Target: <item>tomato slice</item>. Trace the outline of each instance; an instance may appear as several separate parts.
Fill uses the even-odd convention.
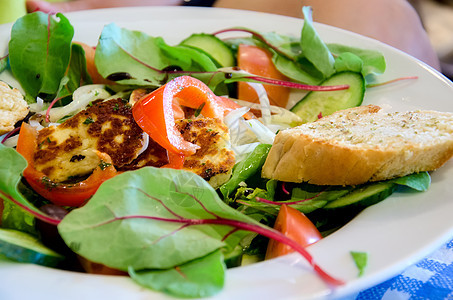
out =
[[[53,182],[45,176],[45,174],[34,168],[34,161],[33,157],[37,144],[37,131],[31,126],[24,122],[21,127],[17,146],[16,150],[27,160],[28,165],[22,174],[33,189],[33,190],[56,205],[77,207],[85,203],[97,190],[104,181],[115,176],[117,172],[112,163],[110,156],[105,153],[97,152],[97,154],[103,163],[99,165],[87,179],[74,184],[65,184]]]
[[[282,233],[289,238],[297,242],[304,247],[314,243],[321,239],[322,237],[320,233],[313,223],[301,212],[285,204],[281,206],[281,207],[275,223],[274,228]],[[289,246],[273,240],[270,240],[267,249],[265,258],[269,259],[288,254],[294,251]]]
[[[274,79],[287,81],[289,79],[278,71],[272,60],[272,54],[267,50],[256,46],[250,45],[240,44],[238,48],[237,60],[239,68],[253,74],[263,77]],[[276,105],[285,108],[289,98],[290,89],[286,87],[265,84],[264,87],[267,93],[271,105]],[[244,82],[238,82],[238,98],[246,101],[258,103],[259,102],[259,98],[255,90],[251,86]]]

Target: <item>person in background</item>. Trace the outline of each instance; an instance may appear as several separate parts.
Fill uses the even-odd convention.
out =
[[[405,52],[415,57],[440,71],[440,63],[435,51],[432,46],[418,14],[414,7],[406,0],[381,0],[377,1],[357,0],[287,0],[283,1],[267,0],[148,0],[74,0],[69,2],[51,3],[44,1],[27,1],[27,8],[29,12],[38,10],[51,13],[112,7],[158,5],[173,6],[177,5],[192,6],[209,6],[250,10],[279,14],[294,17],[302,17],[301,6],[312,6],[314,21],[334,26],[358,33],[381,41]]]

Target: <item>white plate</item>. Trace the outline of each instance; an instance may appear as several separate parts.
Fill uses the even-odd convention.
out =
[[[225,289],[214,299],[246,299],[321,298],[333,298],[350,295],[384,281],[429,254],[453,236],[453,202],[450,198],[453,193],[453,160],[432,174],[432,185],[427,193],[398,193],[382,202],[367,209],[343,228],[309,248],[316,261],[331,274],[347,281],[346,285],[332,291],[308,268],[299,255],[293,255],[245,267],[228,270]],[[221,9],[177,7],[173,8],[157,7],[138,8],[124,8],[82,12],[67,14],[75,29],[75,39],[94,45],[104,25],[113,21],[120,26],[162,36],[172,45],[194,32],[208,32],[235,26],[243,26],[262,31],[274,31],[285,34],[300,35],[303,20],[267,14]],[[453,112],[453,84],[437,72],[419,61],[382,43],[331,27],[315,24],[324,41],[380,50],[386,56],[388,70],[378,79],[383,81],[405,76],[418,76],[418,80],[411,80],[367,90],[365,102],[386,106],[394,110],[429,109]],[[132,299],[168,299],[165,295],[142,289],[128,278],[79,274],[24,264],[0,263],[0,299]],[[349,254],[351,250],[369,252],[369,264],[363,277],[357,279],[357,270]],[[9,36],[10,24],[0,27],[0,51],[5,50]]]

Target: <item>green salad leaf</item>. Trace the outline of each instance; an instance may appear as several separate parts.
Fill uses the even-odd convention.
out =
[[[160,37],[152,37],[142,32],[134,31],[118,27],[116,24],[112,23],[104,27],[96,51],[95,62],[100,74],[105,77],[123,84],[158,87],[170,79],[168,73],[163,70],[168,69],[173,69],[190,72],[213,72],[217,70],[215,63],[206,55],[199,51],[187,47],[179,46],[170,46]]]
[[[243,160],[238,163],[234,168],[231,178],[224,184],[220,187],[220,191],[225,199],[235,190],[236,190],[240,183],[246,180],[255,174],[260,170],[264,163],[267,157],[267,155],[270,149],[271,145],[267,144],[260,144]]]
[[[65,16],[59,13],[55,16],[46,14],[41,12],[35,12],[24,16],[16,21],[12,28],[11,35],[11,39],[9,43],[9,58],[11,69],[13,74],[30,98],[34,99],[39,95],[47,100],[53,99],[58,90],[61,80],[65,74],[70,60],[71,52],[71,42],[73,37],[74,31],[73,27]]]
[[[129,267],[129,274],[134,281],[143,286],[157,291],[161,291],[173,296],[186,298],[191,297],[208,297],[216,294],[222,290],[225,280],[225,272],[226,268],[224,262],[223,256],[220,249],[201,258],[196,259],[177,267],[161,270],[148,270],[136,271]]]
[[[315,29],[313,25],[312,12],[311,7],[303,6],[304,24],[302,30],[301,37],[301,41],[302,55],[316,67],[323,75],[326,78],[330,77],[331,75],[335,73],[334,62],[334,58],[326,45],[320,37]]]
[[[364,273],[367,265],[368,263],[368,253],[364,252],[355,251],[351,251],[350,253],[356,265],[359,270],[359,272],[358,277],[363,276]]]
[[[71,50],[71,57],[69,65],[68,70],[63,83],[60,87],[57,98],[62,98],[66,96],[72,95],[74,91],[82,85],[91,84],[92,80],[90,76],[87,71],[85,53],[82,46],[78,44],[73,43]]]
[[[431,183],[431,177],[428,172],[418,172],[420,173],[415,173],[402,177],[396,178],[392,180],[395,183],[399,185],[406,186],[417,191],[427,191]]]
[[[244,235],[245,231],[231,232],[232,227],[223,225],[213,226],[200,221],[196,225],[186,222],[193,219],[202,220],[215,218],[236,220],[255,224],[259,224],[222,202],[214,189],[200,177],[191,172],[179,170],[146,167],[141,169],[121,174],[105,182],[85,206],[71,211],[58,226],[59,231],[66,243],[77,253],[91,260],[122,270],[165,269],[180,265],[201,257],[223,247],[233,249]]]
[[[15,149],[7,147],[1,144],[0,145],[0,198],[2,198],[6,201],[10,201],[10,198],[14,198],[19,204],[33,211],[40,212],[33,204],[30,200],[27,199],[19,189],[24,185],[21,184],[22,174],[23,170],[27,167],[27,162]],[[24,222],[30,223],[30,220]]]

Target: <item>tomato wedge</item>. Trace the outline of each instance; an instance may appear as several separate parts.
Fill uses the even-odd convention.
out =
[[[282,233],[289,238],[297,242],[304,247],[314,243],[321,239],[322,237],[320,233],[313,223],[301,212],[285,204],[281,206],[281,207],[275,223],[274,228]],[[265,258],[269,259],[295,252],[288,246],[270,239],[267,249]]]
[[[168,151],[169,164],[165,167],[182,168],[184,161],[184,157],[192,155],[199,149],[199,146],[184,140],[181,134],[177,129],[175,125],[175,114],[179,112],[175,107],[175,101],[180,105],[195,109],[199,109],[201,114],[206,117],[215,118],[222,120],[225,114],[232,110],[241,107],[234,102],[226,98],[216,96],[202,81],[189,76],[180,76],[145,96],[135,103],[132,110],[135,121],[150,137]]]
[[[16,150],[27,160],[28,165],[22,174],[33,189],[33,190],[56,205],[76,207],[80,206],[86,202],[97,190],[104,181],[115,176],[117,172],[112,163],[110,156],[105,153],[97,152],[97,154],[101,160],[101,163],[86,180],[73,184],[65,184],[53,182],[45,176],[45,174],[34,168],[33,156],[37,145],[37,131],[31,126],[24,122],[21,127],[17,146]]]
[[[239,68],[253,74],[263,77],[274,79],[287,81],[289,79],[277,70],[272,60],[272,54],[267,50],[256,46],[250,45],[240,44],[238,49],[237,59]],[[286,87],[265,84],[264,87],[267,93],[271,105],[276,105],[285,108],[289,98],[290,89]],[[238,82],[238,99],[258,103],[259,99],[256,91],[245,82]]]

